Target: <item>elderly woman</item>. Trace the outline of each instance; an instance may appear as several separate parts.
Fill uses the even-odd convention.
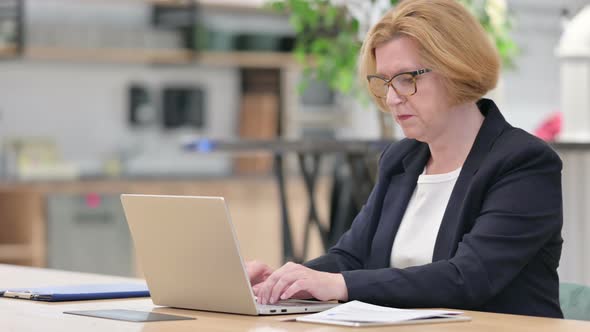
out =
[[[302,265],[289,263],[274,271],[261,262],[248,262],[247,269],[259,302],[265,304],[288,298],[316,298],[322,300],[359,300],[381,305],[400,307],[443,307],[562,318],[558,297],[558,266],[562,244],[561,232],[562,222],[561,161],[554,151],[539,139],[507,123],[495,104],[482,96],[495,86],[499,71],[499,57],[483,29],[472,15],[456,0],[405,0],[381,19],[368,34],[362,49],[360,70],[377,105],[397,121],[407,138],[389,146],[380,157],[378,182],[350,229],[328,253]]]

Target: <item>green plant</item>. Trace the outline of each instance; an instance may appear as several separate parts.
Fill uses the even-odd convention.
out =
[[[326,82],[332,89],[344,94],[357,96],[365,94],[362,90],[357,88],[356,63],[361,44],[359,36],[360,23],[348,10],[346,6],[335,4],[333,0],[270,0],[269,5],[275,10],[289,15],[289,20],[296,33],[296,44],[294,50],[294,54],[297,60],[304,65],[304,77],[311,78]],[[468,8],[479,20],[497,46],[505,66],[509,67],[513,66],[513,60],[517,53],[516,45],[509,35],[511,28],[511,20],[506,9],[505,0],[458,0]],[[395,6],[399,0],[389,0],[389,6]],[[375,4],[380,0],[365,0]],[[304,81],[301,90],[306,86]]]
[[[470,10],[479,21],[487,32],[490,37],[495,44],[502,59],[503,65],[508,68],[514,68],[514,60],[518,53],[518,47],[510,35],[513,24],[513,18],[508,11],[506,7],[506,0],[459,0],[464,6]]]
[[[289,13],[289,20],[296,33],[296,41],[294,51],[294,55],[297,60],[305,65],[304,76],[327,82],[332,89],[346,94],[350,93],[354,85],[356,60],[361,44],[357,37],[359,29],[358,21],[348,15],[344,8],[332,5],[329,0],[274,0],[270,5],[277,11]]]

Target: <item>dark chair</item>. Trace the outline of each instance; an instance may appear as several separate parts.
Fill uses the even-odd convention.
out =
[[[560,283],[560,293],[559,298],[562,311],[566,319],[572,319],[590,321],[590,287],[578,284],[568,283]]]

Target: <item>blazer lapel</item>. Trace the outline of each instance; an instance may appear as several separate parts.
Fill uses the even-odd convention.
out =
[[[423,170],[430,155],[429,149],[427,145],[422,143],[415,152],[408,155],[402,160],[403,166],[403,172],[395,174],[387,174],[390,178],[388,188],[384,198],[381,213],[376,217],[380,218],[373,241],[371,249],[371,254],[367,268],[372,269],[381,268],[390,266],[390,254],[394,239],[410,199],[415,189],[418,177]]]
[[[505,120],[497,108],[493,101],[486,99],[481,99],[477,104],[480,110],[486,117],[464,164],[450,197],[440,227],[435,244],[433,255],[433,262],[451,258],[455,253],[459,240],[457,237],[462,235],[461,229],[463,220],[461,216],[465,196],[472,178],[476,173],[485,157],[490,150],[495,140],[509,124]]]

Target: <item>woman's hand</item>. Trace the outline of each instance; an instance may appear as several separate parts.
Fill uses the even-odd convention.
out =
[[[254,291],[258,298],[258,303],[263,304],[273,304],[280,300],[292,298],[302,299],[313,298],[324,301],[329,300],[337,300],[344,301],[348,300],[348,294],[346,285],[343,276],[338,273],[332,273],[322,272],[310,269],[302,265],[293,263],[288,263],[283,266],[271,274],[265,281],[254,288]]]
[[[263,282],[275,271],[264,263],[257,261],[248,261],[244,264],[246,264],[246,269],[251,285],[254,286]]]

